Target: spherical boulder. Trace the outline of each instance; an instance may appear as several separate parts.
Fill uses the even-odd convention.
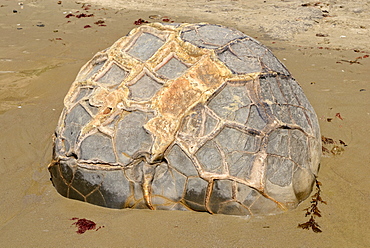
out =
[[[112,208],[138,208],[207,211],[211,213],[242,215],[274,214],[293,208],[309,196],[317,175],[321,152],[321,137],[316,114],[300,87],[284,65],[261,43],[237,30],[218,25],[206,24],[167,24],[155,23],[138,27],[106,49],[96,54],[80,71],[65,98],[64,107],[55,133],[53,159],[49,167],[53,184],[62,196]]]

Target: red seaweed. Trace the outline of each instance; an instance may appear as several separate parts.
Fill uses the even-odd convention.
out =
[[[335,116],[339,118],[341,120],[345,119],[341,116],[341,114],[340,113],[336,113],[336,115]]]
[[[78,15],[76,15],[76,18],[89,17],[91,17],[95,15],[93,14],[88,14],[82,13]]]
[[[96,229],[96,231],[104,227],[105,226],[99,226],[97,229],[96,223],[90,220],[83,218],[77,218],[75,217],[70,220],[78,220],[71,225],[75,225],[78,229],[75,233],[82,234],[89,230],[92,230]]]
[[[105,21],[101,20],[99,20],[93,23],[99,26],[106,26]]]
[[[66,15],[65,18],[75,17],[77,18],[88,17],[92,17],[95,15],[93,14],[89,14],[83,13],[76,15],[75,15],[71,13],[70,13]],[[77,10],[76,14],[78,12]]]
[[[144,23],[149,23],[149,21],[144,20],[140,18],[138,20],[134,21],[135,26],[136,25],[140,25]]]
[[[78,220],[71,225],[74,225],[79,228],[78,229],[76,232],[79,234],[83,234],[84,233],[88,230],[92,230],[96,229],[96,223],[90,220],[84,219],[86,218],[81,219],[77,218],[73,218],[70,220]]]
[[[85,10],[89,10],[91,7],[91,5],[87,4],[84,3],[81,8],[83,8]]]

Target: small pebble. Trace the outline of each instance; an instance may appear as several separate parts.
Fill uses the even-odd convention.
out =
[[[150,15],[149,18],[152,19],[158,20],[162,17],[159,15]]]
[[[362,13],[363,11],[364,10],[360,8],[356,8],[352,10],[354,13]]]

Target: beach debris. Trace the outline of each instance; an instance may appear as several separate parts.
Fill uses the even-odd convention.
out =
[[[149,15],[150,20],[151,19],[158,20],[161,18],[161,15]]]
[[[51,41],[54,42],[52,41],[62,40],[62,38],[58,37],[56,38],[52,38],[48,40]]]
[[[83,3],[82,7],[80,7],[87,11],[88,10],[92,7],[91,6],[90,4]]]
[[[75,15],[71,13],[68,14],[64,17],[67,18],[74,17],[79,18],[88,17],[92,17],[95,15],[93,14],[89,14],[83,13],[76,15]]]
[[[57,4],[60,4],[58,5],[62,4],[62,1],[57,1]]]
[[[106,26],[105,21],[103,20],[99,20],[93,23],[97,25],[100,26]]]
[[[302,7],[314,7],[322,5],[322,3],[320,2],[311,2],[307,3],[301,4]],[[328,3],[327,5],[329,5]]]
[[[319,224],[317,223],[315,218],[318,217],[322,217],[321,211],[320,211],[318,207],[319,203],[327,204],[327,202],[322,199],[321,194],[321,189],[322,183],[320,182],[316,179],[315,183],[316,187],[316,192],[312,197],[311,202],[310,200],[311,206],[307,207],[309,208],[304,209],[305,212],[306,210],[305,217],[310,216],[310,219],[306,222],[298,225],[297,227],[300,228],[309,230],[311,228],[313,232],[317,233],[321,233],[322,231],[320,228]]]
[[[343,121],[344,119],[339,112],[335,114],[335,117]],[[325,120],[328,122],[332,122],[334,118],[332,117],[325,117]]]
[[[343,120],[343,118],[340,113],[336,113],[335,116],[336,117],[340,119],[341,120]]]
[[[98,231],[99,229],[105,227],[103,226],[99,226],[98,229],[96,223],[90,220],[83,218],[77,218],[75,217],[70,219],[71,220],[75,220],[75,222],[71,225],[75,225],[78,229],[75,233],[82,234],[89,230],[93,230]]]
[[[362,59],[362,57],[358,57],[354,60],[345,60],[343,59],[339,61],[337,61],[337,63],[346,62],[352,65],[353,64],[362,64],[357,60]]]
[[[173,21],[168,17],[166,16],[162,17],[159,15],[150,15],[149,18],[151,19],[158,20],[164,22],[169,22],[173,23],[175,21]],[[137,19],[139,20],[134,21],[135,26],[136,25],[140,25],[146,23],[150,23],[150,22],[145,20],[141,18]]]
[[[89,17],[93,17],[95,15],[93,14],[88,14],[82,13],[75,16],[77,18]]]
[[[163,16],[163,17],[160,15],[149,15],[150,20],[151,19],[160,21],[165,22],[175,22],[171,20],[172,19],[167,16]]]
[[[87,13],[80,13],[80,11],[76,11],[73,13],[70,11],[67,15],[67,12],[63,12],[63,14],[66,14],[65,18],[70,18],[74,17],[78,19],[83,18],[93,17],[95,16],[92,12],[91,14]],[[106,26],[106,25],[104,20],[98,20],[93,23],[99,26]],[[83,4],[81,8],[87,12],[90,12],[88,11],[91,7],[91,5],[87,4]],[[85,25],[84,28],[91,28],[91,25]],[[76,2],[77,4],[81,4],[80,2]],[[72,21],[68,21],[68,23],[70,22]]]
[[[335,141],[334,139],[323,136],[322,137],[322,151],[323,155],[328,155],[330,154],[335,155],[339,155],[343,153],[344,151],[344,147],[346,147],[348,145],[342,140]]]
[[[344,141],[340,140],[339,139],[339,143],[344,146],[348,146],[347,145]]]
[[[173,23],[174,21],[169,18],[168,16],[164,16],[162,19],[163,22],[169,22]]]
[[[307,2],[309,3],[305,3],[301,4],[301,7],[312,7],[319,8],[322,12],[323,13],[322,16],[325,17],[333,17],[329,15],[328,7],[329,5],[328,3],[318,2]]]
[[[334,144],[334,140],[331,138],[327,138],[329,137],[322,136],[322,142],[325,144]]]
[[[140,25],[144,23],[150,23],[150,22],[140,18],[138,20],[134,21],[135,26],[136,25]]]
[[[335,62],[337,63],[348,62],[346,63],[353,64],[362,64],[358,61],[364,59],[369,57],[369,56],[367,53],[366,55],[360,56],[356,58],[353,60],[346,60],[342,59],[342,60]],[[354,50],[355,52],[359,52],[358,50]]]

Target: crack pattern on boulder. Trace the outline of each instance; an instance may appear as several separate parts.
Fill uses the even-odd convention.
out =
[[[55,133],[53,159],[49,167],[52,181],[58,192],[63,196],[110,208],[141,208],[175,210],[191,210],[244,216],[277,213],[294,208],[309,195],[318,172],[321,150],[321,137],[316,115],[301,88],[282,63],[264,46],[252,38],[236,30],[218,25],[202,24],[165,24],[155,23],[138,27],[103,51],[96,54],[81,70],[65,98],[64,107]]]

